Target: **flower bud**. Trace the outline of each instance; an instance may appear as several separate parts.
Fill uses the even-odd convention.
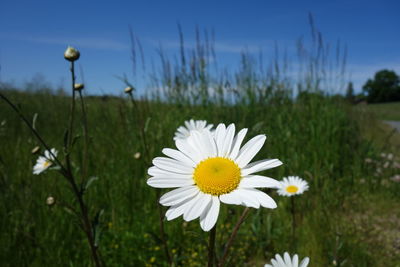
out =
[[[37,146],[33,148],[31,152],[33,154],[38,154],[40,152],[40,148],[41,147]]]
[[[84,88],[84,84],[79,83],[75,83],[74,86],[74,90],[79,91],[83,89]]]
[[[49,206],[53,206],[55,203],[55,198],[51,196],[49,196],[46,200],[46,204]]]
[[[124,91],[126,93],[131,93],[133,90],[133,88],[129,86],[125,88]]]
[[[78,60],[80,56],[80,52],[76,49],[70,46],[69,45],[64,54],[65,59],[72,62]]]

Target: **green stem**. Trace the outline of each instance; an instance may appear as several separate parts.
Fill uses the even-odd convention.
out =
[[[235,226],[233,231],[225,247],[223,255],[220,262],[218,266],[220,267],[224,266],[229,250],[236,236],[239,229],[239,228],[244,221],[250,210],[250,208],[248,207],[246,207],[243,212],[236,225]]]
[[[214,264],[213,265],[214,253],[215,244],[216,230],[216,225],[213,225],[215,226],[211,229],[209,237],[208,258],[208,267],[212,267]]]

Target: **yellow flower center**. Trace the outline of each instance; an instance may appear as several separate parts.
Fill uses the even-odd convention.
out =
[[[299,190],[297,186],[291,185],[290,185],[286,187],[286,191],[289,193],[293,194],[297,192]]]
[[[232,191],[238,187],[241,177],[241,172],[239,166],[233,161],[229,159],[220,157],[215,157],[213,158],[209,158],[201,162],[196,166],[193,177],[196,184],[201,191],[205,193],[217,196],[228,193]]]
[[[49,167],[52,163],[51,161],[47,160],[46,160],[43,165],[44,169],[45,168]]]

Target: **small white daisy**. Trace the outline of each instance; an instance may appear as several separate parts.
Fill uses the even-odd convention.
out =
[[[196,120],[191,119],[190,121],[186,121],[184,122],[185,126],[179,126],[175,134],[174,140],[180,139],[184,139],[188,138],[191,134],[191,132],[196,131],[210,130],[214,126],[211,124],[207,124],[207,121],[203,120]]]
[[[57,156],[58,151],[54,148],[52,148],[51,151],[51,153],[47,150],[44,151],[44,156],[39,156],[35,165],[33,168],[33,174],[39,174],[41,173],[50,167],[55,159],[52,154],[54,154],[54,156]]]
[[[308,183],[304,180],[297,176],[288,176],[290,177],[285,177],[280,183],[277,193],[282,196],[287,196],[289,197],[295,195],[299,195],[303,193],[309,188]]]
[[[264,267],[307,267],[309,263],[309,258],[307,257],[305,258],[299,263],[298,255],[296,254],[294,255],[292,259],[291,259],[289,254],[286,251],[284,254],[284,258],[283,258],[278,254],[275,255],[275,259],[271,259],[271,264],[265,264]]]
[[[262,147],[266,139],[266,135],[258,135],[248,141],[244,146],[240,148],[248,129],[242,129],[235,137],[235,125],[231,124],[227,127],[220,123],[213,134],[208,130],[192,132],[189,138],[176,140],[176,149],[165,148],[161,151],[168,157],[158,157],[153,160],[153,165],[147,172],[152,177],[147,180],[148,185],[158,188],[178,188],[163,195],[160,199],[160,204],[170,207],[166,213],[167,220],[172,220],[182,215],[185,221],[190,221],[200,217],[200,225],[205,232],[213,228],[218,218],[220,207],[220,202],[227,204],[242,205],[255,208],[263,207],[268,208],[276,208],[276,203],[269,195],[255,188],[275,188],[279,186],[279,182],[275,179],[253,174],[262,171],[279,166],[283,163],[277,159],[267,159],[249,163]]]

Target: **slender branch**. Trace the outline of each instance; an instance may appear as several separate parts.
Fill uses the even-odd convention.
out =
[[[95,241],[92,224],[89,218],[89,214],[88,209],[84,202],[82,189],[77,186],[72,170],[71,159],[70,157],[72,149],[72,141],[74,121],[75,109],[75,76],[74,61],[71,61],[70,69],[72,78],[72,95],[71,102],[69,123],[67,143],[65,147],[66,152],[67,172],[67,176],[66,176],[72,187],[72,189],[78,201],[81,213],[82,218],[81,218],[83,225],[84,231],[87,237],[91,252],[92,259],[96,267],[102,266],[102,262],[100,260],[99,255]]]
[[[70,109],[70,114],[68,131],[67,142],[66,146],[64,147],[66,151],[66,158],[67,168],[71,173],[71,161],[70,156],[72,148],[72,136],[74,120],[75,108],[75,91],[74,86],[75,82],[75,78],[74,61],[71,61],[70,72],[71,70],[72,80],[72,95]]]
[[[236,224],[232,233],[225,247],[223,255],[220,262],[218,266],[220,267],[224,266],[229,250],[234,240],[241,225],[244,221],[248,214],[250,210],[250,208],[248,207],[246,207],[243,212],[241,216]]]
[[[172,265],[172,259],[170,254],[165,232],[164,225],[164,218],[162,206],[158,203],[158,200],[160,197],[161,190],[157,190],[157,195],[156,199],[158,207],[159,215],[159,223],[161,239],[163,244],[164,250],[165,255],[169,264]]]
[[[7,97],[0,92],[0,96],[6,103],[10,105],[10,106],[18,115],[25,123],[39,141],[46,149],[54,159],[55,162],[60,166],[62,175],[66,175],[67,174],[67,170],[64,166],[60,161],[56,155],[52,153],[51,149],[43,139],[40,135],[37,130],[36,131],[28,120],[22,113],[19,109],[19,108],[14,105]]]
[[[150,165],[150,158],[148,146],[145,131],[144,131],[145,126],[143,118],[142,113],[141,113],[137,103],[134,98],[132,92],[129,92],[129,96],[132,103],[136,111],[137,116],[139,121],[140,134],[143,141],[143,147],[145,164],[148,165]]]
[[[214,251],[215,246],[216,228],[217,228],[215,224],[214,227],[211,229],[209,238],[208,257],[208,267],[212,267],[214,264],[213,265]]]
[[[142,114],[140,111],[139,107],[133,96],[132,92],[131,90],[128,94],[136,112],[139,123],[140,133],[141,138],[143,141],[144,163],[148,166],[150,166],[150,155],[146,137],[145,130],[145,126]],[[157,197],[156,197],[159,214],[159,224],[161,239],[163,244],[165,255],[169,264],[172,265],[172,258],[169,252],[168,242],[167,241],[164,226],[164,219],[163,210],[162,206],[158,203],[158,199],[160,198],[161,192],[160,190],[156,190]]]
[[[84,141],[84,153],[82,166],[82,170],[81,185],[83,185],[83,182],[86,177],[87,177],[88,161],[88,150],[89,140],[88,131],[87,118],[85,105],[81,90],[79,90],[79,95],[81,106],[83,123]]]

